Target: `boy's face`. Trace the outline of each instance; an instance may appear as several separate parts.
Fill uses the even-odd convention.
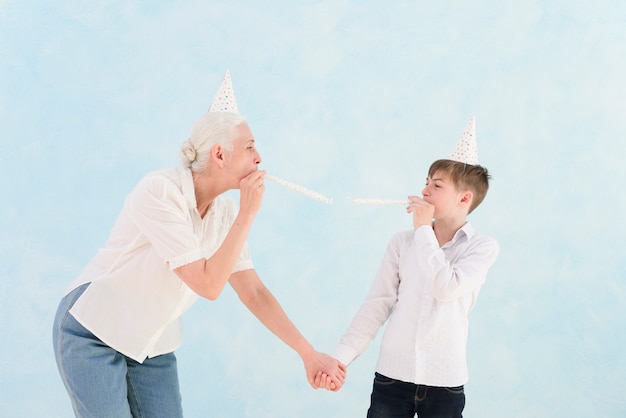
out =
[[[437,171],[431,177],[429,176],[426,181],[426,185],[422,192],[423,199],[435,207],[434,218],[439,219],[445,218],[449,215],[458,215],[459,211],[467,205],[462,204],[468,200],[466,191],[459,191],[450,177],[445,172]]]

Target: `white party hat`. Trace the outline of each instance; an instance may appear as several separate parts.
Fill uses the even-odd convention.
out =
[[[476,137],[475,124],[475,117],[472,116],[467,127],[459,139],[452,153],[450,155],[448,159],[472,165],[477,165],[478,161]]]
[[[208,112],[228,112],[239,113],[238,110],[229,70],[226,70],[223,80],[214,98],[211,106]]]

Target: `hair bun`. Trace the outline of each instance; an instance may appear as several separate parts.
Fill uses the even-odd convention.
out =
[[[187,140],[182,143],[181,153],[184,159],[185,160],[191,165],[197,158],[197,152],[195,148],[192,143],[188,140]]]

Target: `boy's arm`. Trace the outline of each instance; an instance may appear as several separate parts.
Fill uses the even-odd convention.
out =
[[[365,301],[361,305],[348,328],[341,338],[332,355],[347,366],[357,357],[365,351],[372,339],[374,339],[378,331],[388,318],[397,300],[399,282],[398,267],[398,235],[391,240]]]
[[[419,266],[423,269],[424,277],[431,277],[436,299],[441,302],[447,302],[461,297],[476,290],[484,283],[488,270],[496,260],[499,250],[498,243],[492,238],[484,236],[474,236],[464,254],[452,263],[445,259],[444,251],[440,248],[432,228],[428,226],[423,226],[416,229],[414,233],[414,238],[416,245],[416,255],[420,260]]]

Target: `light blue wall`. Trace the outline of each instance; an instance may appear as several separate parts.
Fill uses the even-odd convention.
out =
[[[127,192],[146,171],[178,164],[178,149],[196,118],[207,109],[226,68],[230,68],[241,114],[248,118],[268,172],[335,198],[330,207],[270,184],[249,241],[258,271],[305,336],[321,351],[331,350],[364,297],[390,235],[412,225],[403,207],[358,206],[345,201],[346,196],[400,199],[420,192],[429,162],[448,155],[472,114],[476,116],[480,162],[493,173],[492,189],[481,207],[470,218],[478,230],[498,237],[502,251],[471,317],[467,417],[622,417],[626,412],[622,387],[626,369],[624,321],[626,314],[625,199],[626,169],[626,3],[619,1],[347,1],[181,1],[177,2],[0,0],[0,313],[0,416],[69,417],[72,411],[52,358],[50,329],[55,308],[65,288],[104,241]],[[349,368],[347,383],[339,394],[310,390],[299,357],[261,326],[228,289],[217,302],[199,301],[186,316],[186,341],[178,353],[185,412],[190,417],[359,417],[366,411],[379,340]]]

